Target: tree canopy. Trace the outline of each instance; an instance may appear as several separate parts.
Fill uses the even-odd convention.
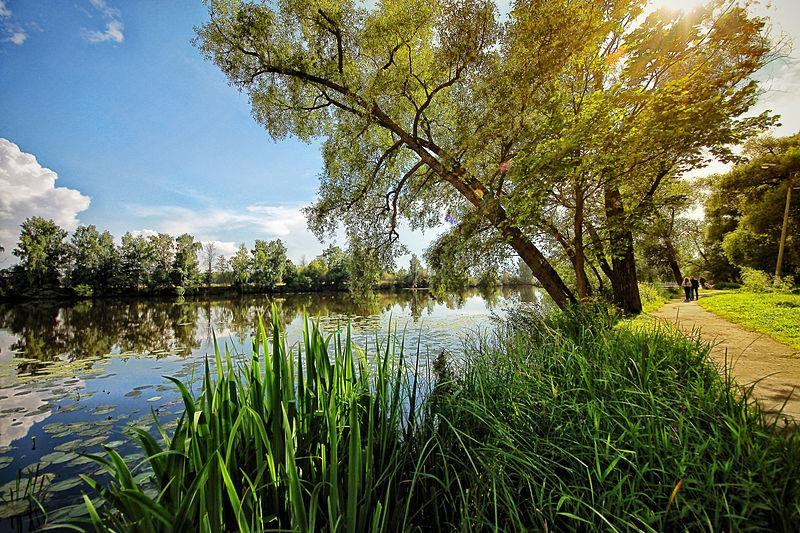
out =
[[[711,191],[706,202],[706,238],[713,255],[708,267],[714,278],[724,282],[736,278],[738,268],[747,267],[773,273],[775,267],[790,176],[795,176],[794,187],[800,186],[800,133],[792,136],[777,138],[768,136],[754,139],[745,145],[742,161],[725,174],[712,176],[706,181]],[[790,230],[787,235],[783,271],[786,275],[800,277],[800,243],[798,225],[800,218],[800,202],[795,198],[790,207]]]
[[[420,229],[450,223],[450,230],[429,250],[428,261],[442,278],[448,270],[457,277],[478,262],[495,263],[516,253],[558,305],[563,305],[589,293],[586,263],[610,280],[616,302],[626,311],[640,311],[632,234],[658,206],[670,202],[664,186],[683,171],[704,163],[704,154],[731,158],[730,145],[740,142],[771,123],[768,115],[742,118],[758,96],[753,74],[769,59],[769,44],[763,34],[764,22],[730,0],[713,0],[691,12],[659,11],[645,15],[646,0],[516,1],[507,23],[499,22],[494,3],[484,0],[400,0],[368,6],[346,0],[257,2],[220,1],[210,3],[210,21],[198,29],[198,46],[251,101],[254,118],[276,139],[291,134],[306,140],[323,136],[324,169],[317,201],[307,212],[310,227],[322,237],[343,222],[354,254],[360,254],[366,262],[387,265],[404,250],[398,241],[401,218]],[[550,260],[557,254],[567,255],[575,271],[576,287],[569,287]]]

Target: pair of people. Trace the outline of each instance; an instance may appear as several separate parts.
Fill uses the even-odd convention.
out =
[[[690,301],[699,299],[699,291],[700,283],[698,279],[693,276],[691,277],[684,277],[682,285],[685,294],[685,298],[684,302],[688,302]]]

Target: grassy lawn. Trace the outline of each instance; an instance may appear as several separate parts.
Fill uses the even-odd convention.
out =
[[[719,293],[706,298],[701,298],[698,303],[706,309],[720,316],[754,331],[766,334],[778,341],[796,348],[800,348],[800,295],[738,292]]]

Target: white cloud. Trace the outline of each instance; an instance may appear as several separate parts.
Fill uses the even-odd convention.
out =
[[[210,243],[214,243],[216,254],[229,258],[235,255],[239,247],[238,243],[231,241],[206,240],[201,242],[204,246]]]
[[[104,31],[83,29],[81,33],[82,37],[87,41],[91,43],[98,43],[112,41],[121,44],[124,40],[124,34],[123,32],[124,26],[121,20],[121,14],[119,10],[108,6],[105,0],[89,0],[93,7],[106,18],[107,22]]]
[[[16,45],[22,45],[27,40],[28,36],[27,32],[20,26],[11,21],[12,12],[6,4],[5,0],[0,0],[0,19],[5,19],[0,25],[1,30],[7,36],[1,40],[4,42],[10,42]]]
[[[73,189],[54,186],[58,176],[54,171],[41,166],[34,155],[21,151],[17,145],[0,137],[0,216],[0,244],[8,253],[15,247],[19,234],[19,226],[27,217],[36,216],[52,219],[55,223],[68,230],[74,229],[78,224],[77,214],[89,208],[90,198]]]
[[[12,31],[10,36],[5,40],[11,42],[16,45],[21,45],[28,39],[28,34],[24,30],[20,29],[15,29],[17,30]]]
[[[97,43],[109,41],[113,41],[118,43],[122,43],[124,39],[123,28],[123,24],[117,20],[113,20],[107,23],[105,31],[83,30],[82,34],[85,40],[91,43]]]
[[[90,2],[94,8],[108,18],[112,18],[119,17],[120,13],[118,9],[112,8],[108,6],[105,0],[90,0]]]

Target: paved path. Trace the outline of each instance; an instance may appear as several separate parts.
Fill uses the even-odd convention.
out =
[[[784,415],[790,415],[800,422],[800,354],[798,350],[773,340],[765,335],[747,330],[704,309],[695,302],[684,302],[680,300],[672,300],[652,315],[676,325],[687,334],[699,329],[702,338],[713,344],[712,357],[721,367],[725,364],[727,351],[727,363],[739,386],[749,386],[756,382],[755,393],[768,411],[777,411],[786,400]]]

